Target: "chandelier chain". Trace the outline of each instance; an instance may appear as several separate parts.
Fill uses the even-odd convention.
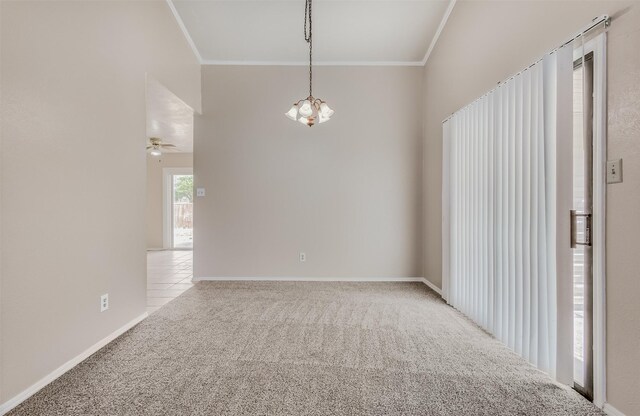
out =
[[[309,96],[312,97],[312,0],[305,0],[305,9],[304,32],[304,36],[305,40],[309,45]]]
[[[285,116],[293,121],[297,121],[310,127],[314,125],[324,123],[330,119],[334,112],[323,100],[313,97],[313,55],[312,0],[305,0],[304,21],[304,38],[308,45],[309,49],[309,96],[295,102]]]

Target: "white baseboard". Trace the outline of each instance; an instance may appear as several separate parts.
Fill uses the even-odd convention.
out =
[[[608,403],[605,403],[603,407],[603,411],[608,415],[613,416],[625,416],[625,414],[614,407]]]
[[[146,312],[126,324],[95,344],[90,347],[77,356],[68,361],[17,395],[0,405],[0,415],[4,415],[47,385],[71,369],[130,329],[139,323],[147,317],[148,313]]]
[[[422,282],[435,292],[442,297],[442,293],[441,289],[436,286],[431,282],[425,278],[422,278]]]
[[[199,281],[291,281],[326,282],[421,282],[441,296],[441,290],[428,280],[422,277],[306,277],[284,276],[286,277],[271,276],[253,277],[249,276],[217,277],[198,277],[193,279],[194,282]]]
[[[194,283],[196,281],[290,281],[323,282],[423,282],[423,277],[308,277],[286,276],[261,276],[257,277],[245,276],[240,276],[228,277],[224,276],[220,277],[216,276],[217,277],[198,277],[193,279]]]

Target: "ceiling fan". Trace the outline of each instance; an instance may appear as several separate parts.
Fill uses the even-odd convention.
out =
[[[168,143],[163,143],[161,138],[154,137],[149,137],[149,144],[146,148],[147,150],[151,150],[150,153],[153,156],[160,156],[163,149],[171,149],[176,147],[175,145]]]

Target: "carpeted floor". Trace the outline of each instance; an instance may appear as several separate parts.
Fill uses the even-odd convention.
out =
[[[201,282],[112,343],[42,390],[13,411],[11,415],[398,415],[546,415],[603,415],[593,405],[571,390],[560,387],[469,321],[420,283]]]

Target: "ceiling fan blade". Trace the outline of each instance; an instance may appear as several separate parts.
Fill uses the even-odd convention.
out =
[[[147,151],[148,150],[152,148],[154,146],[149,145],[147,146],[146,147]]]
[[[161,147],[173,148],[177,147],[175,145],[171,144],[160,144]]]

